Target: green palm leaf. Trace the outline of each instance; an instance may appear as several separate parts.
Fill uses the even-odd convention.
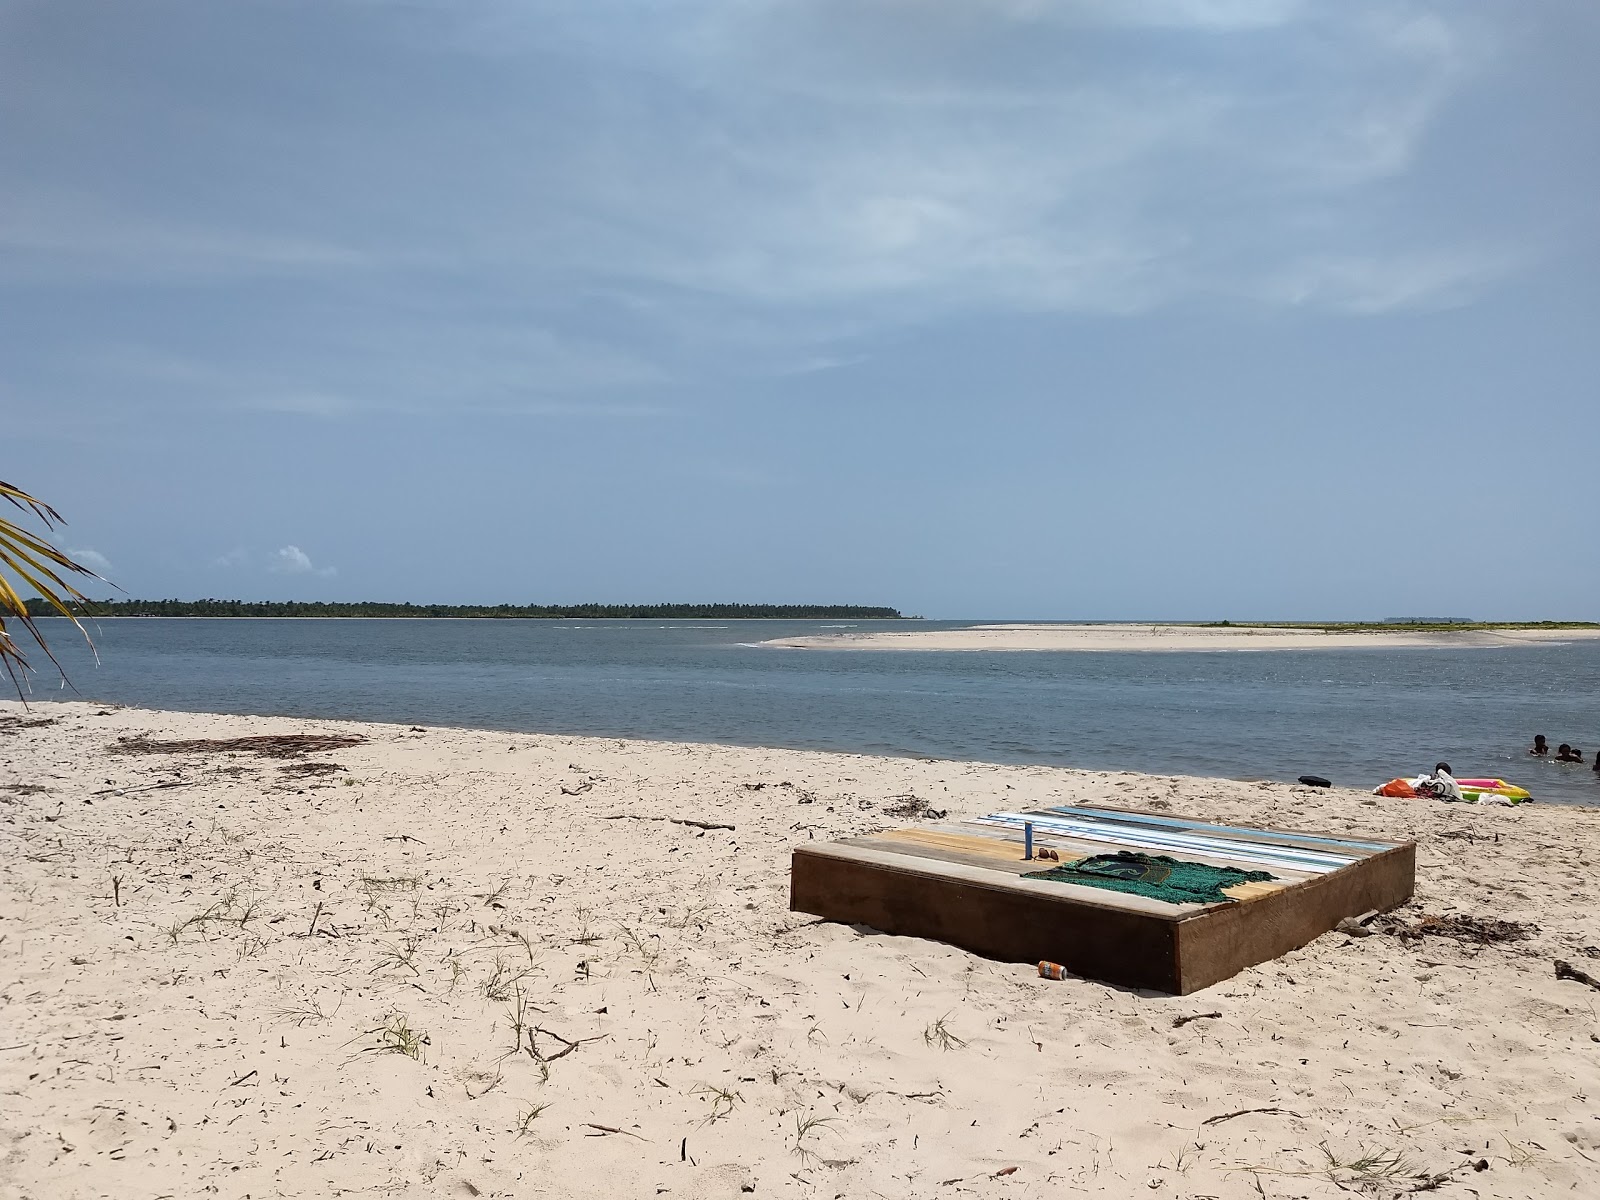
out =
[[[96,579],[100,577],[53,546],[45,539],[9,519],[0,516],[0,661],[21,698],[23,677],[33,669],[7,622],[15,620],[66,680],[65,672],[53,655],[18,590],[18,582],[34,590],[51,607],[66,618],[90,640],[79,618],[86,612],[87,597],[68,580],[73,575]],[[50,530],[66,523],[54,508],[10,484],[0,481],[0,497]]]

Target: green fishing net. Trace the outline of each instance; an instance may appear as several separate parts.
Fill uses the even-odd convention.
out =
[[[1241,883],[1271,881],[1275,876],[1263,871],[1250,871],[1123,851],[1115,854],[1096,855],[1071,863],[1064,863],[1046,870],[1026,873],[1022,878],[1078,884],[1144,896],[1174,904],[1210,904],[1232,901],[1221,889]]]

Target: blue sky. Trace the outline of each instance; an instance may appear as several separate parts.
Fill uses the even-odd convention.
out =
[[[1600,8],[1583,0],[1535,3],[1252,0],[468,0],[0,2],[0,476],[50,499],[72,522],[63,536],[132,595],[538,602],[704,600],[883,602],[932,617],[1600,617],[1600,404]]]

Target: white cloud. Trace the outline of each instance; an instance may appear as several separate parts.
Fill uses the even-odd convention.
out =
[[[1487,248],[1480,251],[1430,254],[1401,252],[1391,255],[1333,255],[1308,258],[1288,265],[1276,277],[1263,283],[1263,297],[1273,301],[1371,316],[1399,310],[1424,310],[1446,308],[1467,302],[1490,281],[1521,265],[1520,256],[1509,252],[1497,253]]]
[[[229,302],[145,336],[169,344],[129,356],[151,402],[340,418],[438,409],[627,417],[659,412],[661,394],[719,373],[778,372],[855,355],[850,340],[948,315],[1034,311],[1129,314],[1216,297],[1334,312],[1424,309],[1468,302],[1545,250],[1545,227],[1519,228],[1508,203],[1471,216],[1451,178],[1428,171],[1454,154],[1426,155],[1449,107],[1493,67],[1509,27],[1484,9],[1437,0],[693,0],[682,3],[410,0],[317,8],[304,26],[307,86],[347,81],[315,102],[262,106],[250,21],[282,21],[273,5],[221,24],[180,54],[203,54],[242,81],[185,122],[174,122],[152,67],[143,89],[107,89],[99,63],[75,80],[18,50],[15,95],[52,97],[156,131],[140,174],[69,174],[58,161],[121,162],[93,133],[45,160],[0,216],[0,247],[11,279],[75,281],[89,275],[226,287]],[[338,66],[312,52],[322,19],[338,21]],[[0,158],[28,122],[0,108]],[[61,369],[121,380],[127,375],[89,356]],[[204,189],[175,188],[206,163]],[[438,79],[425,96],[393,80]]]
[[[114,569],[111,563],[103,554],[92,548],[69,548],[67,552],[68,556],[87,567],[103,578],[107,578],[112,574]]]
[[[308,555],[297,546],[290,544],[279,549],[270,556],[268,570],[274,573],[298,575],[305,574],[313,574],[326,577],[336,574],[336,567],[316,567]]]
[[[1270,281],[1310,257],[1386,256],[1397,240],[1414,256],[1448,259],[1466,247],[1395,202],[1441,112],[1491,58],[1492,38],[1456,6],[1364,0],[1324,7],[1287,0],[780,0],[685,4],[671,22],[616,37],[616,21],[634,6],[604,1],[556,16],[540,4],[501,3],[494,23],[463,19],[457,42],[498,58],[554,42],[586,59],[598,75],[627,69],[635,89],[579,115],[583,145],[536,134],[538,154],[563,160],[565,188],[532,231],[499,229],[491,250],[464,238],[464,253],[679,290],[685,297],[793,310],[847,309],[858,327],[916,320],[939,312],[1014,308],[1119,313],[1215,294],[1279,303]],[[1442,291],[1409,294],[1419,307],[1459,301],[1470,294],[1453,282]]]
[[[251,553],[245,547],[236,547],[217,557],[212,561],[214,566],[225,568],[238,568],[248,566],[253,560]]]

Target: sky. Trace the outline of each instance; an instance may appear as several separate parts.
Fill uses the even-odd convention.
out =
[[[1600,619],[1600,72],[1600,7],[1589,0],[1339,0],[140,0],[0,0],[0,477],[49,501],[69,520],[60,541],[131,596],[543,603],[709,601],[885,604],[939,618],[1318,619],[1452,614],[1483,619]]]

